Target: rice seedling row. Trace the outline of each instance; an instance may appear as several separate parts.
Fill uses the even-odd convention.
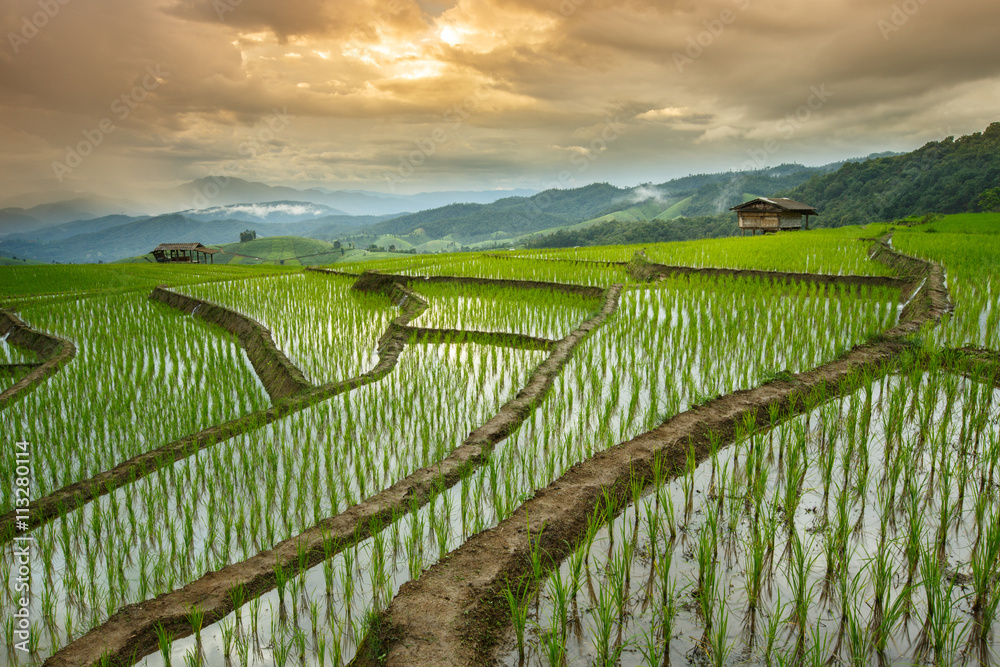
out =
[[[0,411],[2,430],[39,445],[33,461],[34,489],[40,497],[178,437],[265,407],[269,401],[240,347],[228,335],[134,294],[81,300],[56,307],[42,306],[25,308],[20,316],[34,328],[76,343],[76,358],[22,399]],[[0,514],[13,509],[9,486],[0,491]],[[0,473],[13,478],[12,458],[0,458]]]
[[[379,262],[364,263],[364,270],[384,270],[389,273],[413,277],[422,276],[464,278],[479,278],[493,280],[533,281],[599,287],[606,287],[616,283],[629,283],[634,282],[620,266],[607,266],[542,262],[522,259],[500,259],[492,255],[461,254],[443,257],[435,263],[412,268],[408,265],[390,264],[385,267]]]
[[[636,665],[695,662],[710,664],[954,664],[966,659],[979,662],[995,654],[995,629],[1000,592],[997,586],[1000,511],[995,492],[999,441],[997,390],[935,369],[877,379],[857,377],[850,393],[771,429],[746,436],[697,465],[692,462],[676,477],[632,498],[632,504],[606,526],[595,516],[580,547],[544,581],[533,584],[538,595],[526,618],[516,617],[525,631],[520,647],[509,652],[503,664],[607,664]]]
[[[556,349],[551,359],[547,362],[549,366],[548,374],[554,374],[565,360],[569,352],[586,330],[595,324],[585,325],[581,331],[576,333],[568,339],[560,343],[562,349]],[[533,394],[537,394],[538,391],[544,391],[544,385],[539,385],[535,383],[533,392],[521,392],[521,396],[516,400],[512,402],[504,409],[515,413],[528,409],[528,404],[538,399],[532,397]],[[501,420],[496,424],[491,426],[486,429],[479,429],[485,433],[477,437],[494,439],[500,437],[506,427],[503,425],[504,419],[510,419],[510,415],[501,419],[495,416],[491,423]],[[477,392],[483,390],[476,382],[461,386],[467,387],[470,392]],[[437,464],[434,469],[439,471],[442,464]],[[466,463],[457,463],[460,467],[464,467]],[[437,455],[441,454],[441,450],[434,450]],[[362,491],[358,498],[364,497],[364,491]],[[475,432],[470,439],[476,440]],[[404,503],[403,507],[407,507],[408,503]],[[347,534],[351,535],[353,529]],[[613,299],[608,302],[613,304]],[[60,656],[56,656],[57,661]]]
[[[564,337],[592,312],[599,303],[596,299],[582,295],[552,292],[543,290],[526,290],[507,287],[465,285],[456,283],[424,283],[415,280],[412,288],[431,304],[427,311],[415,320],[414,324],[422,327],[512,333],[556,340]]]
[[[601,503],[601,493],[623,494],[630,472],[637,467],[648,477],[651,451],[670,451],[674,466],[682,443],[694,443],[702,456],[713,442],[725,441],[734,421],[746,417],[753,423],[767,423],[754,406],[771,406],[778,412],[787,409],[795,412],[818,403],[808,388],[823,393],[838,390],[838,383],[862,369],[871,372],[897,358],[905,346],[892,339],[878,340],[847,353],[844,358],[817,369],[764,386],[745,395],[731,394],[670,420],[661,427],[609,452],[600,453],[573,469],[521,506],[495,529],[472,538],[450,556],[447,565],[432,569],[397,597],[378,623],[388,629],[378,634],[388,643],[380,646],[377,652],[408,662],[432,663],[462,655],[463,664],[487,660],[498,617],[493,611],[499,603],[497,584],[502,577],[517,578],[531,569],[537,578],[546,570],[535,556],[542,541],[546,552],[564,555],[567,541],[579,536],[581,511]],[[923,292],[924,308],[910,310],[905,324],[892,328],[894,337],[914,331],[926,320],[939,318],[944,310],[937,288]],[[420,610],[432,600],[440,607],[431,624]],[[524,528],[526,521],[542,533],[536,542]],[[434,639],[415,643],[406,640],[414,636]],[[455,578],[469,581],[456,587]],[[470,619],[471,623],[459,623],[458,618]],[[940,273],[931,278],[940,282]]]
[[[377,493],[417,469],[443,458],[477,424],[483,421],[519,389],[540,353],[512,353],[491,347],[439,346],[404,351],[398,369],[379,383],[368,385],[265,427],[228,440],[122,488],[34,532],[39,550],[46,556],[34,576],[50,582],[48,601],[37,600],[35,611],[45,630],[39,650],[44,657],[102,622],[123,605],[140,602],[183,586],[210,571],[247,559]],[[4,586],[9,601],[13,586]]]
[[[328,276],[310,272],[246,281],[187,286],[182,289],[183,293],[238,311],[257,321],[270,330],[277,346],[305,375],[314,385],[342,380],[363,374],[375,364],[377,342],[397,313],[391,301],[384,295],[349,291],[355,280],[339,276]]]
[[[969,346],[1000,350],[1000,269],[997,258],[1000,254],[1000,234],[927,233],[917,230],[897,230],[892,237],[892,244],[901,251],[942,263],[948,271],[948,287],[955,301],[955,313],[933,333],[933,341],[940,347],[960,347]]]
[[[70,361],[76,354],[75,346],[67,340],[52,336],[32,329],[12,312],[0,310],[0,348],[2,348],[4,363],[0,363],[0,410],[5,407],[58,371],[61,366]]]
[[[393,369],[405,344],[405,336],[394,333],[385,337],[378,352],[378,362],[373,369],[362,375],[342,382],[325,384],[280,402],[271,409],[256,411],[216,426],[210,427],[138,455],[121,463],[114,468],[97,474],[93,477],[62,488],[55,493],[33,501],[29,507],[29,528],[35,528],[62,513],[73,509],[163,467],[231,437],[262,426],[336,395],[379,380]],[[403,313],[393,321],[395,326],[407,322],[419,313],[426,305],[418,296],[396,286],[393,291],[401,301]],[[10,540],[16,521],[12,512],[0,517],[0,540]],[[154,295],[163,292],[158,287]]]

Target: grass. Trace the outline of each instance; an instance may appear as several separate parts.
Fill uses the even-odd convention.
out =
[[[214,256],[217,262],[222,261],[232,265],[249,265],[269,263],[282,264],[290,266],[328,264],[339,260],[342,255],[341,250],[328,242],[295,236],[280,236],[276,237],[263,237],[247,242],[228,244],[218,246],[223,252]]]
[[[0,302],[16,305],[42,300],[39,297],[72,297],[107,295],[135,291],[149,291],[159,284],[180,285],[216,281],[222,281],[273,274],[281,270],[277,268],[257,269],[230,267],[223,265],[174,265],[150,263],[146,264],[74,265],[34,265],[0,266]]]
[[[790,232],[746,238],[738,237],[667,243],[519,252],[515,256],[560,259],[574,259],[627,262],[637,250],[644,250],[652,262],[670,265],[834,274],[893,275],[886,267],[869,261],[867,257],[867,245],[857,239],[876,237],[884,233],[887,227],[883,225],[869,225],[865,227],[849,227]]]

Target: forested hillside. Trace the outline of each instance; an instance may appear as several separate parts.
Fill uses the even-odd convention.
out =
[[[814,177],[783,195],[816,207],[821,214],[816,223],[820,226],[836,226],[894,219],[930,213],[956,213],[983,210],[979,200],[986,191],[1000,186],[1000,122],[994,122],[983,132],[929,143],[917,150],[902,155],[846,164],[834,173]]]

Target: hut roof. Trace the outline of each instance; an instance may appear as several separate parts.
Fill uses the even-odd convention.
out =
[[[199,243],[162,243],[155,248],[153,252],[160,251],[180,250],[195,251],[207,254],[214,254],[219,252],[219,249],[208,248]]]
[[[815,208],[803,203],[786,198],[770,198],[760,197],[731,208],[732,211],[739,211],[762,208],[761,203],[766,208],[773,210],[797,212],[812,215],[819,215]]]

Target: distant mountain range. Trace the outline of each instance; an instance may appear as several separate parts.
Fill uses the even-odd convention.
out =
[[[301,191],[232,179],[227,182],[204,179],[187,185],[195,191],[213,195],[212,204],[159,215],[114,214],[62,222],[74,210],[97,211],[108,202],[83,198],[26,209],[0,211],[0,256],[26,258],[50,262],[106,262],[144,255],[161,242],[198,242],[215,245],[237,242],[240,232],[252,228],[259,237],[300,236],[329,242],[342,241],[346,247],[363,249],[371,246],[406,251],[429,252],[476,247],[486,248],[517,244],[541,234],[587,226],[611,219],[623,222],[717,212],[743,200],[748,192],[768,192],[801,184],[814,175],[836,167],[807,168],[800,165],[783,165],[756,172],[694,175],[657,185],[647,184],[627,189],[601,183],[569,190],[553,190],[521,196],[502,196],[502,192],[438,193],[405,197],[355,193],[328,193],[315,189]],[[414,213],[359,216],[349,214],[350,205],[342,205],[350,199],[387,197],[397,205],[444,199],[448,203]],[[52,209],[60,213],[46,222],[34,217]],[[190,194],[187,187],[173,190],[173,196]],[[244,201],[225,203],[226,197],[244,197]],[[340,208],[313,199],[341,202]],[[215,182],[221,192],[208,187]]]
[[[134,203],[84,196],[61,201],[0,209],[0,256],[54,262],[104,262],[145,255],[161,242],[198,242],[214,245],[235,243],[244,229],[254,229],[259,237],[301,236],[357,249],[376,248],[424,252],[519,245],[550,246],[685,239],[736,234],[735,217],[727,209],[756,196],[786,196],[809,203],[821,211],[816,226],[833,226],[898,218],[920,213],[972,211],[984,189],[1000,186],[1000,123],[994,123],[983,133],[931,143],[909,154],[882,154],[816,167],[788,164],[756,171],[692,175],[662,183],[623,188],[601,183],[569,190],[456,192],[396,195],[351,191],[303,190],[233,179],[207,178],[155,194],[143,207],[177,206],[168,213],[142,214]],[[21,197],[26,204],[38,195]]]
[[[46,226],[119,214],[137,217],[189,211],[211,211],[228,207],[292,202],[327,207],[330,215],[375,216],[399,214],[459,203],[489,203],[503,197],[534,195],[535,190],[451,191],[401,195],[355,190],[338,191],[321,188],[298,189],[264,184],[231,177],[214,176],[200,179],[172,188],[141,193],[132,199],[114,199],[86,193],[74,193],[70,196],[56,193],[29,193],[0,201],[0,236],[15,233],[26,233]]]

